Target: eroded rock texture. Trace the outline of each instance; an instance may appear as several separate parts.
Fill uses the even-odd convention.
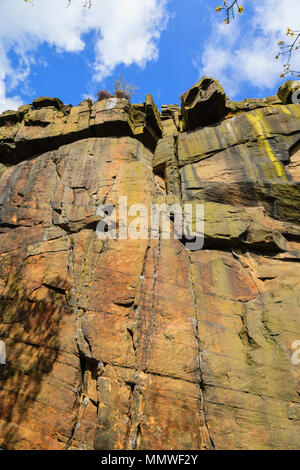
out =
[[[283,105],[276,97],[225,104],[220,111],[221,120],[195,129],[195,112],[191,131],[184,122],[178,105],[164,106],[160,114],[149,94],[145,104],[131,105],[125,100],[112,98],[91,105],[85,102],[71,109],[55,99],[40,99],[16,112],[3,113],[0,118],[0,338],[7,345],[7,364],[0,367],[0,448],[12,449],[300,449],[300,366],[292,362],[293,342],[300,339],[300,284],[299,267],[300,241],[299,209],[300,203],[300,104]],[[100,240],[95,231],[97,220],[96,209],[101,203],[116,204],[120,195],[128,197],[128,204],[143,203],[149,208],[153,202],[202,202],[205,206],[205,243],[203,250],[189,251],[182,240]]]

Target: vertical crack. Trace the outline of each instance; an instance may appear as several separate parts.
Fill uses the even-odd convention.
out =
[[[132,393],[130,409],[130,417],[131,425],[128,433],[127,444],[127,449],[138,449],[142,436],[141,426],[140,424],[142,412],[142,406],[143,392],[147,379],[148,366],[151,350],[151,338],[153,333],[155,318],[155,288],[157,280],[157,276],[160,253],[160,237],[158,243],[157,249],[153,248],[153,273],[151,289],[152,296],[150,306],[147,301],[148,289],[146,283],[149,279],[145,280],[146,267],[149,257],[151,245],[149,240],[145,253],[140,278],[141,280],[139,288],[142,296],[136,309],[135,320],[135,325],[139,324],[139,330],[141,334],[140,338],[135,339],[134,334],[132,338],[136,360],[136,365],[135,382],[132,388]]]
[[[210,434],[209,427],[207,421],[206,415],[205,396],[205,383],[203,377],[203,359],[202,355],[201,342],[199,334],[198,319],[198,307],[195,294],[195,288],[193,276],[191,269],[193,263],[190,252],[187,251],[190,263],[189,274],[189,278],[195,314],[195,318],[191,318],[191,321],[194,332],[195,343],[197,352],[196,363],[197,361],[197,366],[195,371],[196,379],[198,385],[199,403],[200,432],[201,441],[199,448],[210,450],[214,450],[214,443]]]
[[[98,416],[99,405],[98,384],[98,378],[101,373],[103,365],[100,361],[87,357],[78,347],[78,351],[80,366],[80,372],[78,392],[78,399],[75,405],[77,408],[75,416],[74,424],[71,431],[71,434],[66,446],[66,451],[72,448],[74,441],[76,441],[76,432],[82,424],[81,422],[84,415],[84,410],[90,401],[96,408],[97,414]],[[97,396],[98,398],[95,400],[89,396],[89,380],[94,380],[96,385]],[[81,448],[81,440],[76,442],[76,447]]]
[[[174,154],[176,162],[176,171],[178,178],[179,186],[178,191],[178,195],[181,201],[183,200],[182,189],[182,183],[180,171],[179,166],[178,144],[178,135],[174,135]]]

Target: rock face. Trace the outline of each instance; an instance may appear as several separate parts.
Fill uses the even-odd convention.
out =
[[[86,101],[75,107],[66,107],[57,99],[41,98],[15,112],[4,112],[0,117],[0,337],[6,347],[6,365],[0,365],[0,447],[6,449],[300,449],[300,366],[295,342],[300,340],[300,279],[298,266],[300,253],[300,104],[283,105],[276,97],[232,103],[223,96],[213,110],[215,122],[184,128],[182,115],[177,105],[164,106],[160,114],[149,94],[144,104],[132,105],[124,99],[111,98],[91,105]],[[188,250],[184,239],[165,239],[162,232],[154,239],[99,239],[96,232],[98,206],[104,203],[117,205],[120,196],[127,196],[128,206],[143,203],[149,210],[153,203],[205,205],[204,247],[195,251]]]

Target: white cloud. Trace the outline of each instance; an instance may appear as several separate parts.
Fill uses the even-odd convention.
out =
[[[8,98],[6,95],[6,89],[4,81],[0,81],[0,112],[1,112],[8,109],[16,109],[22,104],[22,100],[17,96],[12,97]]]
[[[161,31],[166,26],[167,16],[165,7],[166,1],[157,0],[118,0],[120,1],[100,2],[94,5],[95,11],[99,18],[102,16],[102,24],[101,28],[102,38],[99,38],[96,44],[96,76],[100,79],[104,76],[110,74],[117,64],[122,62],[127,65],[134,63],[138,64],[140,67],[144,67],[147,61],[157,59],[158,55],[157,42],[159,39]],[[106,5],[105,10],[105,14],[103,7],[104,3]]]
[[[211,75],[219,80],[230,97],[234,97],[239,93],[243,85],[252,85],[261,90],[268,89],[272,93],[282,70],[282,62],[275,59],[278,49],[277,41],[284,39],[287,27],[294,29],[299,29],[299,0],[261,0],[253,2],[254,15],[247,17],[247,10],[229,25],[222,24],[219,17],[213,19],[212,32],[201,54],[194,63],[201,75]],[[296,70],[300,70],[300,54],[296,53],[293,58],[293,65]]]
[[[39,46],[45,42],[56,48],[58,52],[81,52],[85,49],[84,34],[95,31],[95,41],[93,45],[95,56],[93,67],[94,79],[100,81],[105,77],[111,74],[117,65],[121,63],[128,65],[135,63],[142,68],[147,62],[158,58],[158,42],[162,31],[165,27],[168,19],[166,4],[168,0],[113,0],[109,2],[105,0],[94,0],[92,8],[88,10],[82,9],[82,0],[72,0],[71,5],[67,8],[67,0],[34,0],[34,5],[25,4],[24,0],[2,0],[0,6],[0,111],[18,106],[20,97],[7,98],[7,90],[11,91],[28,77]],[[9,53],[12,49],[17,56],[19,61],[18,67],[13,68],[9,59]]]

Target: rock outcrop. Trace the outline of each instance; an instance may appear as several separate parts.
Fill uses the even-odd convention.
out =
[[[291,104],[291,103],[295,104],[300,103],[300,83],[299,79],[294,81],[290,80],[286,82],[279,88],[277,95],[284,104]]]
[[[182,95],[181,100],[182,104],[181,109],[185,127],[188,130],[193,130],[201,126],[209,125],[219,121],[223,118],[226,113],[226,97],[223,89],[217,80],[215,80],[209,77],[203,77],[200,82],[193,86],[192,88]]]
[[[300,241],[300,104],[284,104],[275,97],[232,104],[210,78],[209,95],[193,94],[194,106],[188,111],[189,91],[184,96],[182,112],[177,105],[163,106],[160,114],[149,94],[143,104],[130,104],[127,100],[112,98],[92,104],[86,101],[76,107],[66,106],[56,98],[40,98],[18,110],[0,114],[0,339],[6,346],[6,365],[0,365],[0,447],[6,449],[300,449],[300,366],[295,358],[295,342],[300,341],[300,278],[299,273]],[[162,232],[154,239],[99,239],[96,232],[98,220],[97,209],[101,204],[118,205],[119,196],[127,196],[128,205],[143,204],[150,210],[152,203],[204,205],[204,247],[195,251],[187,249],[185,239],[165,239]]]

